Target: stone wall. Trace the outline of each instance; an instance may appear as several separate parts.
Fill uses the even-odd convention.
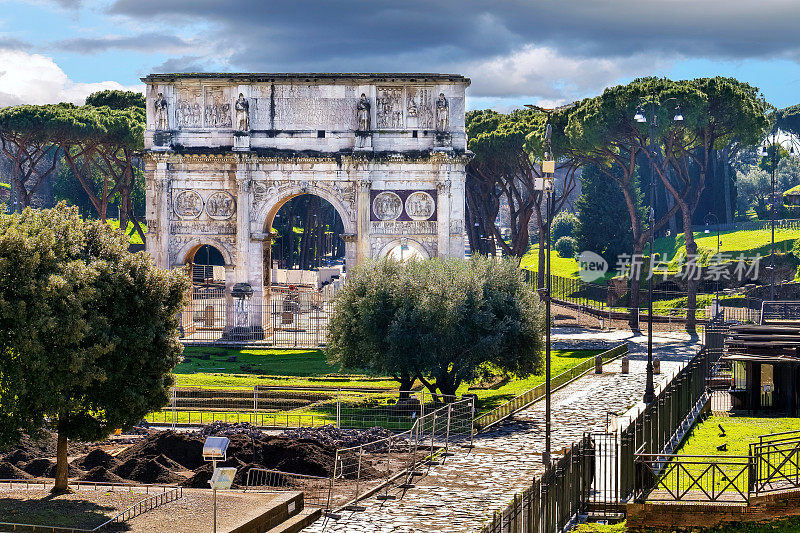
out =
[[[709,528],[727,523],[760,522],[800,515],[800,491],[788,491],[750,497],[750,504],[723,503],[660,503],[628,504],[626,508],[627,518],[626,525],[632,531],[643,531],[649,528],[671,531],[691,530],[698,527]]]

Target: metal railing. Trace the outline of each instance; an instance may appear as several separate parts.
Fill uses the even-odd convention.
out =
[[[707,456],[660,454],[636,454],[636,463],[638,492],[645,494],[647,501],[668,501],[715,502],[719,501],[732,502],[749,500],[750,488],[749,473],[752,467],[751,456]]]
[[[393,430],[406,430],[412,427],[415,421],[429,411],[438,408],[442,402],[452,402],[457,398],[440,395],[435,396],[424,389],[417,391],[404,391],[348,387],[324,387],[257,386],[247,389],[217,389],[174,387],[171,392],[171,401],[160,411],[146,416],[148,423],[176,427],[192,427],[219,421],[230,423],[246,422],[259,427],[282,428],[317,427],[327,425],[334,425],[340,428],[362,429],[378,426]]]
[[[606,326],[611,328],[617,321],[621,325],[630,321],[631,315],[641,323],[647,321],[648,311],[649,291],[640,288],[640,308],[630,308],[627,303],[631,290],[626,286],[619,294],[612,286],[585,282],[578,278],[568,278],[551,273],[551,292],[554,303],[561,305],[583,314],[591,315]],[[662,327],[666,325],[677,329],[685,325],[687,315],[693,313],[699,324],[710,321],[710,305],[697,306],[693,309],[674,306],[674,300],[686,299],[686,291],[657,289],[653,291],[654,313],[654,321]],[[722,294],[720,302],[720,310],[725,320],[743,322],[758,322],[762,300],[744,293],[732,295]],[[529,282],[538,288],[538,273],[534,270],[523,270]],[[697,297],[699,301],[711,299],[715,294],[698,292]]]
[[[317,477],[274,470],[253,468],[247,473],[247,488],[259,488],[268,487],[280,490],[302,490],[307,503],[329,510],[337,508],[359,510],[358,501],[382,491],[378,499],[395,499],[389,492],[390,488],[410,488],[415,478],[423,474],[422,470],[444,460],[458,450],[472,447],[474,398],[468,397],[437,405],[415,419],[409,430],[354,446],[337,448],[333,460],[333,465],[329,465],[330,477]]]
[[[800,489],[800,430],[761,436],[758,442],[750,444],[750,454],[745,456],[705,456],[639,453],[635,455],[637,492],[641,501],[662,501],[749,502],[752,497],[773,492]]]
[[[792,431],[761,436],[758,443],[750,444],[750,454],[753,459],[752,478],[751,486],[754,493],[759,494],[783,490],[800,488],[800,431]]]
[[[166,487],[162,486],[163,492],[154,494],[132,505],[103,523],[91,529],[7,522],[0,522],[0,526],[6,530],[17,531],[60,533],[93,533],[104,530],[116,523],[121,523],[183,497],[181,486]],[[53,483],[44,481],[40,482],[27,480],[0,480],[0,483],[11,483],[24,482],[28,485],[48,485]],[[141,488],[137,485],[129,485],[98,483],[101,487],[112,486],[124,486],[129,489],[134,488]],[[71,485],[81,486],[77,482],[72,482]],[[145,486],[149,488],[153,486]]]
[[[544,397],[546,392],[546,384],[542,383],[488,412],[476,418],[474,422],[476,429],[480,431],[485,429],[521,410]],[[567,384],[581,376],[595,367],[595,355],[551,379],[551,387],[555,389]],[[624,344],[599,354],[605,363],[628,353],[628,345]]]
[[[303,491],[304,506],[318,507],[330,510],[333,485],[333,478],[298,474],[268,469],[252,468],[248,471],[245,489],[274,489]]]
[[[102,524],[91,531],[98,531],[104,529],[114,523],[119,523],[124,522],[151,510],[159,507],[183,497],[182,487],[178,486],[164,492],[153,495],[129,507],[103,524]]]
[[[584,436],[581,441],[574,445],[561,457],[555,460],[545,471],[540,478],[534,480],[530,487],[520,494],[515,495],[511,503],[501,511],[495,512],[490,522],[481,529],[480,533],[550,533],[564,530],[569,523],[573,521],[577,514],[585,510],[588,501],[594,473],[594,454],[593,443],[590,437]]]
[[[360,500],[382,488],[381,499],[394,499],[389,494],[389,488],[393,485],[406,489],[411,488],[416,477],[423,475],[420,467],[429,467],[447,458],[454,451],[463,447],[471,448],[473,435],[473,398],[465,398],[445,405],[427,413],[416,421],[410,430],[360,445],[337,449],[332,477],[334,494],[337,499],[344,499],[349,510],[362,510],[357,504]]]
[[[266,346],[297,347],[317,347],[326,345],[328,321],[332,310],[332,292],[307,288],[289,290],[273,288],[267,297],[252,296],[234,297],[222,287],[217,286],[201,287],[195,286],[189,302],[181,313],[181,338],[185,344],[262,344]]]

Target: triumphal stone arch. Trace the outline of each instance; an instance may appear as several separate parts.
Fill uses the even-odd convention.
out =
[[[224,259],[226,288],[246,282],[258,297],[268,284],[269,248],[273,218],[285,201],[302,194],[316,194],[331,203],[343,220],[346,265],[387,254],[397,246],[412,248],[424,257],[464,257],[465,166],[469,158],[465,133],[465,90],[470,80],[458,75],[428,74],[153,74],[146,77],[147,117],[145,148],[148,237],[147,248],[157,265],[166,268],[186,264],[195,250],[206,244],[218,249]]]

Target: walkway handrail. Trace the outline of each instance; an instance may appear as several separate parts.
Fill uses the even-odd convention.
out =
[[[542,383],[488,412],[474,419],[474,425],[477,431],[482,431],[532,404],[544,397],[546,392],[546,384]],[[551,379],[551,388],[554,390],[563,386],[583,375],[594,367],[596,355],[585,360]],[[624,355],[628,354],[628,347],[626,343],[599,354],[605,363]]]
[[[123,522],[178,499],[182,498],[182,487],[178,486],[164,492],[156,494],[142,500],[127,508],[104,523],[91,530],[94,532],[99,531],[107,527],[113,523]]]

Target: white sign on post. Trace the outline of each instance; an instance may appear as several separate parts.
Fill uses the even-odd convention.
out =
[[[534,186],[535,190],[544,191],[552,191],[553,187],[553,179],[549,177],[545,177],[543,178],[534,178]]]
[[[230,488],[236,475],[237,469],[234,467],[218,467],[220,468],[215,468],[211,479],[209,482],[212,489],[221,490],[226,490]]]

